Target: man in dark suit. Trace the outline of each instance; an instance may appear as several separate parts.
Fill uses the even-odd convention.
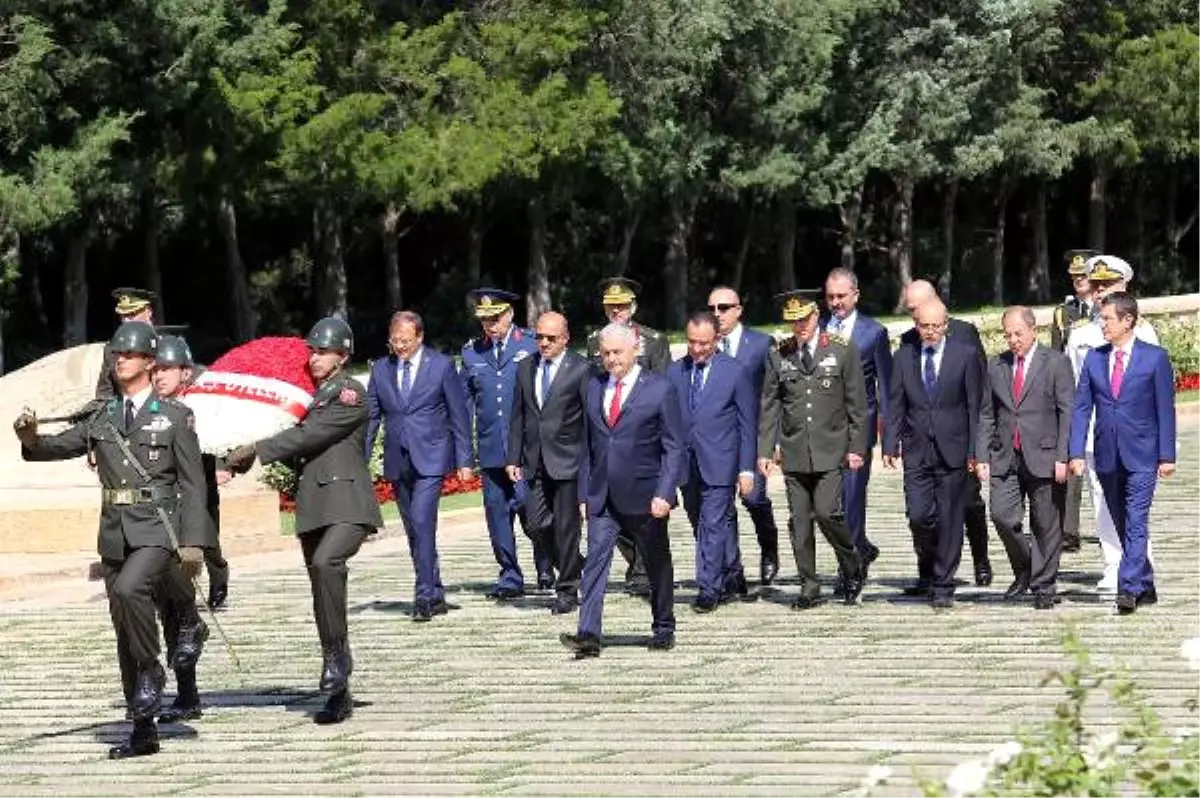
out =
[[[580,486],[588,518],[588,550],[582,577],[582,601],[577,634],[562,634],[559,640],[580,658],[600,655],[603,605],[615,543],[620,528],[630,531],[644,560],[650,581],[650,600],[653,618],[650,650],[670,650],[675,644],[675,618],[673,610],[673,567],[666,525],[671,508],[675,506],[684,466],[683,433],[675,387],[665,377],[643,369],[637,363],[638,340],[635,332],[622,324],[610,324],[601,331],[598,344],[608,374],[589,379],[585,426],[585,443],[580,472]]]
[[[708,311],[693,314],[686,325],[688,355],[672,363],[667,373],[678,395],[685,439],[686,461],[681,488],[684,504],[696,541],[695,571],[698,594],[692,608],[698,612],[710,612],[717,608],[725,592],[729,565],[736,557],[735,489],[744,497],[753,491],[756,444],[756,398],[746,369],[736,360],[718,350],[717,319]]]
[[[975,467],[983,365],[974,347],[946,335],[947,317],[945,306],[934,298],[915,310],[915,320],[920,346],[903,346],[894,354],[892,387],[883,439],[883,461],[886,468],[896,468],[896,461],[903,455],[905,500],[918,561],[918,584],[905,592],[915,595],[930,595],[935,610],[953,607],[954,581],[962,550],[964,502],[968,477]]]
[[[989,558],[987,512],[981,491],[981,480],[972,472],[967,478],[966,488],[968,492],[964,511],[966,536],[969,544],[974,565],[974,578],[976,586],[989,586],[994,578]],[[945,333],[946,337],[969,345],[975,350],[981,374],[985,374],[987,358],[977,329],[971,323],[949,318]],[[905,304],[911,316],[923,303],[939,298],[932,284],[924,280],[915,280],[905,289]],[[901,335],[900,344],[918,348],[922,345],[919,334],[915,326]],[[982,383],[977,386],[982,401]]]
[[[1137,302],[1129,293],[1116,292],[1104,297],[1099,315],[1106,344],[1090,351],[1084,360],[1074,404],[1069,443],[1070,467],[1078,476],[1084,472],[1087,434],[1094,410],[1094,469],[1103,487],[1104,500],[1113,519],[1122,548],[1118,575],[1117,612],[1130,615],[1139,607],[1158,603],[1152,564],[1149,557],[1149,512],[1158,477],[1169,478],[1176,470],[1176,435],[1173,370],[1166,349],[1137,339],[1135,330],[1139,316]]]
[[[863,579],[869,565],[877,559],[880,550],[868,539],[865,525],[867,497],[874,448],[877,442],[880,420],[886,418],[892,366],[892,354],[887,330],[877,321],[857,311],[859,293],[857,277],[853,271],[839,267],[830,272],[825,281],[825,297],[828,314],[823,320],[823,329],[832,339],[853,345],[857,350],[862,365],[867,405],[865,425],[866,439],[864,461],[860,468],[843,472],[843,493],[846,521],[863,565]]]
[[[392,485],[409,544],[416,580],[412,618],[417,622],[427,622],[436,614],[445,614],[447,607],[439,570],[436,538],[439,503],[444,476],[457,468],[460,480],[471,478],[471,451],[466,408],[460,381],[452,360],[423,344],[423,321],[417,313],[401,310],[392,316],[389,331],[390,356],[373,364],[367,395],[368,424],[364,452],[369,461],[381,422],[384,426],[383,475]]]
[[[1010,350],[991,359],[981,410],[977,447],[978,461],[976,471],[981,480],[990,478],[991,516],[1008,555],[1015,579],[1006,592],[1006,598],[1017,598],[1032,589],[1037,609],[1053,609],[1062,542],[1061,525],[1067,474],[1067,444],[1075,381],[1069,360],[1059,351],[1038,345],[1035,315],[1027,306],[1008,307],[1003,316],[1003,330]],[[1032,539],[1021,529],[1027,499]]]
[[[572,613],[578,605],[578,591],[583,562],[580,550],[581,518],[578,495],[578,471],[584,443],[584,407],[591,368],[586,358],[568,349],[570,335],[566,318],[557,312],[545,312],[538,318],[535,335],[539,353],[523,361],[518,369],[509,437],[507,474],[513,482],[527,481],[526,515],[532,534],[542,538],[542,545],[553,551],[557,575],[555,585],[556,599],[550,610],[554,614]]]
[[[771,336],[744,326],[741,322],[743,308],[739,294],[729,286],[718,286],[711,291],[708,300],[708,310],[717,317],[720,351],[733,357],[744,366],[751,380],[754,400],[754,426],[757,430],[757,418],[767,356],[774,343]],[[766,478],[755,468],[753,490],[750,494],[742,496],[742,504],[751,517],[760,550],[760,584],[769,586],[777,576],[779,568],[779,549],[778,530],[771,501],[766,491]],[[747,595],[739,545],[734,551],[735,559],[726,566],[731,580],[729,586],[736,594]],[[737,544],[737,517],[735,513],[734,543]]]

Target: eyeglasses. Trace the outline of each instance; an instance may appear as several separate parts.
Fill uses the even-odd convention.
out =
[[[708,305],[709,310],[714,313],[721,313],[726,312],[734,308],[740,307],[740,304],[736,303],[720,303]]]
[[[539,341],[545,341],[549,343],[556,343],[560,336],[555,335],[536,333],[534,338]]]

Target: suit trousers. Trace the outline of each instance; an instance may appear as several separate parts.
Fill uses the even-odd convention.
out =
[[[338,523],[302,534],[299,538],[312,589],[314,616],[323,649],[344,641],[347,637],[347,602],[348,560],[355,555],[370,532],[370,527],[358,524]]]
[[[852,575],[861,574],[861,562],[846,522],[843,506],[842,470],[836,469],[822,472],[785,472],[786,491],[791,515],[790,536],[799,575],[802,595],[814,598],[820,595],[820,585],[816,568],[815,536],[813,530],[814,521],[833,549],[841,572]]]
[[[518,561],[513,521],[519,517],[527,535],[531,539],[536,569],[539,574],[551,572],[553,560],[552,549],[541,542],[536,534],[531,534],[525,516],[526,484],[524,480],[514,483],[508,476],[504,468],[482,468],[483,495],[485,515],[494,557],[500,569],[496,586],[500,588],[524,589],[524,576]]]
[[[579,505],[577,480],[554,480],[541,469],[527,482],[526,515],[531,537],[537,536],[540,545],[553,552],[553,564],[557,569],[555,588],[557,594],[570,599],[577,599],[583,564],[580,543],[582,520]]]
[[[105,587],[109,605],[111,621],[116,635],[118,658],[124,694],[127,702],[132,698],[139,670],[149,667],[157,661],[160,650],[154,593],[175,560],[175,555],[166,548],[152,547],[126,548],[124,560],[104,559]]]
[[[1119,589],[1119,571],[1123,553],[1123,544],[1105,495],[1105,489],[1102,479],[1095,469],[1094,453],[1089,451],[1085,458],[1093,508],[1097,537],[1100,543],[1103,563],[1103,577],[1098,587],[1103,591],[1114,592]],[[1146,556],[1152,565],[1153,561],[1152,545],[1147,539],[1146,548]]]
[[[1062,530],[1064,542],[1079,541],[1080,537],[1080,513],[1082,500],[1083,478],[1069,473],[1067,482]]]
[[[988,561],[988,534],[987,509],[982,496],[982,482],[974,473],[968,473],[966,481],[967,496],[964,511],[964,522],[967,541],[969,545],[973,561],[977,566]]]
[[[1038,477],[1029,472],[1023,457],[1019,451],[1014,454],[1014,464],[1006,474],[993,474],[990,479],[991,518],[1007,553],[1015,577],[1028,576],[1032,593],[1052,595],[1055,591],[1062,546],[1061,522],[1066,494],[1066,485],[1057,483],[1051,478]],[[1028,502],[1031,536],[1022,529],[1026,502]]]
[[[843,474],[843,503],[845,510],[846,522],[856,549],[861,556],[865,556],[873,547],[867,536],[865,523],[866,515],[867,493],[873,458],[873,449],[867,449],[862,467],[856,470],[844,469]]]
[[[196,626],[201,620],[196,605],[195,583],[185,575],[178,561],[173,558],[154,591],[155,602],[161,619],[168,663],[173,659],[181,628]]]
[[[625,515],[615,510],[609,502],[599,514],[588,516],[588,543],[581,584],[582,600],[580,609],[578,634],[600,637],[602,633],[602,613],[615,544],[620,530],[626,530],[632,537],[645,564],[650,584],[650,597],[653,633],[673,633],[676,624],[674,613],[674,574],[666,518],[660,519],[647,514]]]
[[[1122,552],[1118,575],[1118,591],[1138,597],[1154,587],[1153,567],[1149,554],[1149,512],[1157,481],[1157,471],[1128,471],[1120,467],[1116,472],[1102,473],[1098,475],[1104,491],[1104,498],[1122,546]]]
[[[954,580],[962,555],[965,505],[968,500],[968,473],[964,467],[950,468],[943,464],[915,465],[905,462],[903,475],[905,499],[918,565],[919,579],[930,584],[933,596],[952,597],[955,587]]]
[[[734,495],[734,488],[729,485],[710,485],[704,482],[694,456],[692,455],[688,480],[682,487],[683,504],[696,540],[695,575],[699,598],[707,600],[719,600],[723,592],[730,568],[727,558],[736,533]]]
[[[754,473],[754,483],[752,493],[742,498],[742,505],[750,516],[762,557],[778,563],[779,557],[779,534],[772,503],[767,493],[766,478],[756,469]],[[734,519],[735,528],[734,532],[735,538],[732,550],[737,558],[725,565],[728,570],[741,572],[740,552],[737,543],[737,516],[735,512]]]
[[[438,511],[443,480],[442,476],[423,476],[416,472],[406,451],[402,451],[399,459],[401,467],[399,478],[391,482],[399,512],[406,534],[415,576],[414,601],[436,602],[444,599],[444,588],[440,576],[439,561],[436,542]]]

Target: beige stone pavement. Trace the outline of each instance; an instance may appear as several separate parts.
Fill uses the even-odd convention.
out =
[[[1197,676],[1178,654],[1181,640],[1199,635],[1197,545],[1198,457],[1194,422],[1183,433],[1180,475],[1160,485],[1152,520],[1161,604],[1121,619],[1094,596],[1100,557],[1094,541],[1063,559],[1062,606],[1050,613],[1001,600],[1010,577],[999,541],[990,544],[997,580],[989,590],[963,585],[954,611],[938,614],[899,593],[914,569],[897,474],[878,469],[873,477],[868,526],[882,552],[861,607],[830,604],[800,615],[786,607],[797,588],[789,577],[755,603],[726,605],[710,616],[691,613],[692,538],[679,516],[671,524],[677,583],[678,646],[670,653],[650,653],[642,645],[649,632],[649,608],[640,600],[610,593],[605,614],[607,646],[599,660],[574,662],[556,640],[575,620],[550,616],[546,594],[501,607],[483,598],[496,571],[479,511],[458,511],[443,521],[442,570],[455,611],[424,626],[409,622],[412,571],[402,534],[392,529],[365,546],[351,568],[351,633],[355,656],[355,716],[340,727],[313,726],[319,660],[306,577],[296,550],[234,558],[231,607],[220,616],[243,664],[238,673],[214,634],[201,661],[204,718],[164,729],[162,754],[119,764],[104,759],[105,748],[125,733],[108,611],[97,582],[27,580],[0,602],[0,795],[173,794],[781,795],[852,794],[871,764],[892,765],[894,793],[915,794],[914,775],[944,777],[950,766],[1011,738],[1015,727],[1047,719],[1060,694],[1038,684],[1047,669],[1068,663],[1057,641],[1073,623],[1099,663],[1129,666],[1169,728],[1198,725],[1183,703],[1197,695]],[[1113,708],[1100,699],[1088,715],[1098,727],[1113,723]],[[743,555],[756,571],[758,549],[743,517]],[[823,542],[818,560],[825,575],[835,566]],[[787,512],[777,491],[776,513],[782,526]],[[522,561],[530,568],[527,541],[519,539]]]

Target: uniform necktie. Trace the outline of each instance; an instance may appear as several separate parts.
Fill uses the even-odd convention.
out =
[[[1020,402],[1023,391],[1023,387],[1025,375],[1025,364],[1023,355],[1018,355],[1016,359],[1016,365],[1013,383],[1013,396],[1016,403]],[[1014,429],[1013,444],[1015,450],[1021,449],[1020,438],[1019,422]]]
[[[704,370],[706,364],[702,363],[694,363],[692,370],[692,377],[689,395],[689,409],[694,412],[699,402],[701,392],[703,388]]]
[[[503,341],[497,341],[495,347],[495,357],[498,364],[501,360],[503,349]]]
[[[1119,396],[1125,372],[1125,365],[1124,361],[1125,351],[1118,349],[1114,353],[1115,361],[1110,379],[1111,393],[1114,398],[1119,398]]]
[[[544,405],[548,396],[551,384],[551,372],[552,362],[549,360],[544,360],[542,366],[541,389],[539,407]]]
[[[412,387],[411,361],[405,359],[403,362],[400,389],[401,397],[407,399]]]
[[[801,358],[801,364],[805,373],[811,373],[814,364],[811,350],[809,346],[805,344],[802,351]]]
[[[608,411],[607,421],[609,426],[612,427],[617,423],[621,410],[622,382],[617,380]]]
[[[926,392],[928,398],[932,399],[936,388],[937,378],[934,360],[935,348],[931,346],[927,346],[924,351],[925,355],[923,379]]]
[[[134,419],[135,415],[134,408],[134,404],[132,399],[126,399],[124,411],[124,432],[127,437],[132,432],[134,425]]]

